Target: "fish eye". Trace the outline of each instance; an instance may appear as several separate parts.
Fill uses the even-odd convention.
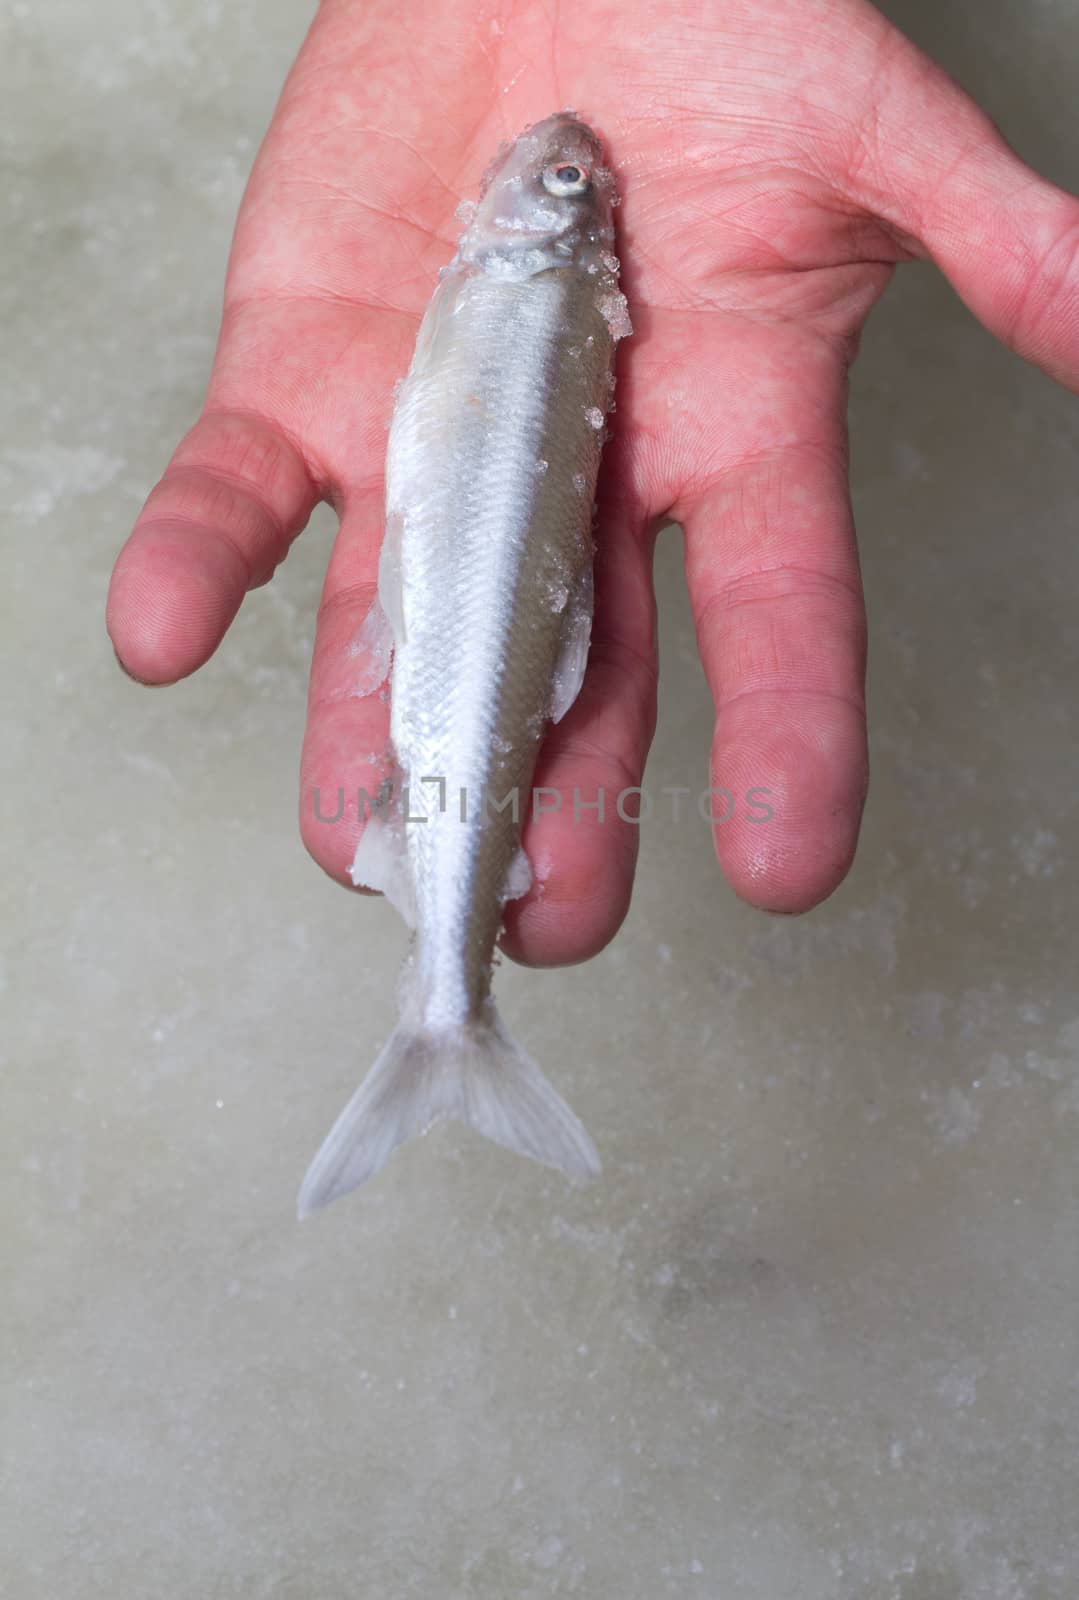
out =
[[[590,189],[591,179],[589,171],[579,163],[567,162],[548,167],[543,174],[543,183],[548,192],[559,197],[582,195]]]

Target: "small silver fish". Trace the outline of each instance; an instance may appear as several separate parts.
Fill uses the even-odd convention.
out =
[[[595,134],[570,111],[532,125],[498,155],[484,178],[480,199],[423,318],[409,371],[397,398],[387,447],[385,533],[380,563],[378,607],[365,624],[366,643],[391,666],[391,735],[396,772],[392,801],[370,816],[351,869],[354,883],[384,892],[414,930],[401,982],[399,1024],[316,1156],[300,1191],[301,1217],[347,1192],[375,1174],[399,1142],[455,1115],[489,1138],[579,1179],[599,1173],[599,1156],[581,1123],[502,1025],[490,992],[493,957],[506,902],[528,891],[532,871],[519,843],[538,750],[548,720],[560,720],[578,695],[587,656],[592,613],[592,505],[611,395],[616,340],[631,331],[613,250],[614,183]]]

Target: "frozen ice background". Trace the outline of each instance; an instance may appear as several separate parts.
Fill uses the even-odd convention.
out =
[[[105,583],[119,540],[203,393],[228,242],[244,178],[310,9],[291,0],[10,0],[0,15],[0,310],[4,324],[0,489],[4,534],[3,1116],[1,1120],[3,1595],[15,1600],[353,1600],[537,1600],[544,1595],[694,1600],[1072,1600],[1079,1591],[1079,888],[1078,403],[994,346],[929,268],[907,268],[872,321],[853,384],[854,475],[871,623],[872,792],[858,866],[839,893],[808,919],[768,919],[737,903],[713,871],[702,825],[646,823],[637,899],[616,945],[576,971],[499,973],[504,1014],[598,1138],[606,1176],[582,1192],[450,1126],[401,1151],[372,1186],[300,1228],[292,1216],[308,1157],[390,1028],[402,935],[389,909],[345,895],[306,860],[295,829],[295,790],[309,640],[333,520],[323,511],[273,585],[250,596],[225,648],[199,677],[170,691],[142,691],[118,673],[101,624]],[[984,101],[1025,157],[1079,187],[1079,12],[1048,0],[922,0],[891,11]],[[662,717],[648,785],[704,784],[709,718],[672,531],[661,541]]]

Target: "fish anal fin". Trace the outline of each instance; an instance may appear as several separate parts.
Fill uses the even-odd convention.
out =
[[[590,641],[593,610],[593,568],[590,556],[579,574],[565,609],[562,642],[552,681],[552,694],[549,715],[553,722],[558,723],[569,710],[578,696],[585,672]]]
[[[369,817],[358,844],[350,870],[353,885],[382,893],[400,914],[410,928],[415,925],[415,909],[413,888],[402,823],[395,812],[375,809]]]

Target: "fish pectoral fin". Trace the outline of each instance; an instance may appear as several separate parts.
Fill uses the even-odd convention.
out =
[[[415,926],[415,900],[402,823],[395,812],[374,810],[368,819],[349,870],[354,885],[382,893],[399,913],[410,928]]]
[[[360,666],[350,692],[353,697],[363,698],[374,693],[385,681],[389,674],[395,641],[393,627],[377,593],[372,600],[369,610],[349,650],[349,654],[359,658]]]
[[[531,888],[534,876],[530,860],[523,847],[519,846],[507,870],[501,896],[503,903],[523,897]]]
[[[387,518],[380,552],[378,575],[378,596],[381,609],[387,619],[393,641],[398,647],[404,643],[405,634],[403,604],[402,548],[404,518],[400,512],[392,512]]]
[[[593,568],[591,556],[581,571],[566,607],[562,644],[552,680],[552,694],[549,714],[551,721],[558,723],[575,702],[580,690],[586,667],[590,640],[593,609]]]

